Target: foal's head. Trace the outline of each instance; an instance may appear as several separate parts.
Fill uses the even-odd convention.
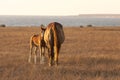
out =
[[[44,35],[46,28],[40,27],[40,34],[42,39],[44,39]]]

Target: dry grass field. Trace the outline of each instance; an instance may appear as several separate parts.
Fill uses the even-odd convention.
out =
[[[39,27],[6,27],[4,28],[0,28],[0,80],[120,80],[120,27],[92,27],[88,28],[70,27],[72,28],[65,27],[64,30],[66,39],[62,46],[59,57],[59,66],[55,66],[49,67],[48,65],[47,54],[46,52],[45,64],[40,64],[39,61],[39,56],[38,59],[37,64],[32,63],[28,63],[29,47],[29,40],[31,35],[39,33]]]

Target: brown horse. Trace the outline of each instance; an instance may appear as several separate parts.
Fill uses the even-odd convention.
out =
[[[49,62],[49,66],[51,66],[53,63],[54,60],[56,66],[57,64],[58,66],[58,57],[61,46],[62,42],[63,43],[65,39],[63,28],[63,27],[60,23],[54,22],[52,23],[51,23],[47,26],[44,36],[44,40],[48,49]]]
[[[46,46],[44,40],[44,33],[46,29],[41,27],[40,29],[40,33],[36,35],[33,35],[30,39],[30,52],[28,61],[30,64],[31,60],[32,54],[34,55],[34,62],[36,65],[36,59],[37,51],[39,48],[40,56],[40,62],[42,63],[44,60],[45,48]],[[44,52],[42,54],[42,46],[44,48]],[[33,52],[34,50],[34,54]]]

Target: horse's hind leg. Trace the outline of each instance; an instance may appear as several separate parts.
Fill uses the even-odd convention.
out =
[[[52,66],[53,64],[54,54],[53,47],[52,47],[48,50],[49,52],[48,51],[49,57],[49,66]]]
[[[59,53],[61,46],[62,45],[57,45],[59,46],[55,46],[54,49],[54,57],[55,65],[58,65],[58,59]]]
[[[54,47],[54,59],[55,65],[58,65],[58,48],[56,47]]]
[[[51,53],[51,49],[48,49],[48,53],[49,61],[49,66],[53,65],[52,64],[52,58]]]

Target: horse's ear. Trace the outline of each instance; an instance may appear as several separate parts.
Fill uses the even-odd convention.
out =
[[[46,30],[46,28],[45,27],[41,27],[40,26],[41,30]]]

